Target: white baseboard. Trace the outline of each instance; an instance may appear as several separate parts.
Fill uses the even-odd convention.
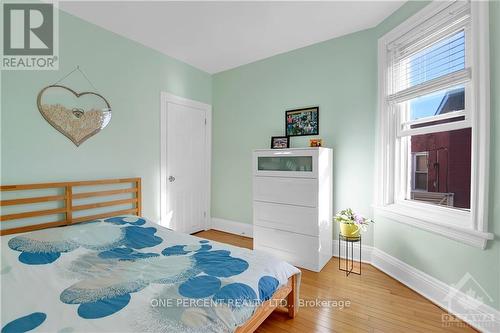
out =
[[[226,232],[238,235],[249,237],[253,237],[253,224],[246,223],[229,220],[225,219],[217,218],[212,217],[211,222],[211,228],[217,230]]]
[[[465,293],[464,290],[459,290],[425,273],[378,249],[374,248],[371,254],[371,264],[375,267],[417,292],[444,309],[482,332],[500,332],[500,312],[487,304],[477,302]],[[475,283],[472,276],[467,276],[463,277],[469,279]],[[457,323],[447,321],[453,326]],[[474,304],[474,308],[470,307]]]
[[[362,245],[362,262],[371,264],[375,267],[397,280],[470,325],[483,332],[489,333],[500,332],[500,312],[487,304],[479,303],[473,299],[464,292],[437,279],[374,247],[366,245]],[[212,228],[234,234],[252,237],[253,233],[253,225],[219,218],[212,218]],[[333,240],[333,256],[338,256],[339,244],[339,240]],[[359,244],[354,244],[354,259],[358,261],[359,255]],[[447,322],[451,324],[450,326],[457,325],[457,322]],[[474,309],[471,308],[470,304],[474,304]],[[450,317],[443,313],[448,320]]]

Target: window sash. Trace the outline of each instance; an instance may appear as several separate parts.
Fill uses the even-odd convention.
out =
[[[472,75],[472,71],[469,67],[464,70],[459,72],[451,73],[447,75],[427,82],[418,86],[407,89],[412,91],[407,92],[403,91],[406,95],[390,100],[391,96],[387,97],[388,112],[392,112],[395,116],[397,129],[396,136],[398,138],[415,135],[455,130],[465,128],[472,127],[471,114],[473,111],[471,107]],[[427,117],[411,121],[404,119],[402,104],[414,98],[450,88],[463,84],[465,87],[465,109],[447,113],[446,114]],[[416,128],[405,128],[409,124],[416,124],[458,117],[464,116],[464,120],[460,120],[448,123],[425,126]]]
[[[472,127],[471,121],[469,117],[467,112],[465,112],[465,119],[447,123],[426,126],[414,128],[404,128],[405,123],[402,119],[402,112],[400,107],[395,107],[392,112],[395,114],[395,124],[396,128],[395,135],[396,139],[400,139],[406,137],[417,135],[427,134],[439,132],[455,130]],[[441,120],[438,115],[433,117],[421,118],[427,121]],[[457,114],[463,114],[465,111],[459,111],[450,118],[458,117]],[[420,119],[415,121],[415,122],[420,121]]]
[[[427,134],[439,132],[449,131],[472,127],[470,120],[464,119],[466,120],[461,120],[448,123],[432,125],[422,127],[406,129],[403,129],[401,123],[398,129],[397,134],[397,138],[409,137],[410,136]]]
[[[401,124],[401,128],[404,132],[404,129],[413,125],[425,124],[426,123],[437,121],[461,117],[465,117],[466,113],[465,109],[463,110],[458,110],[438,115],[419,118],[419,119],[407,121],[403,121]],[[428,127],[433,125],[428,125],[430,126],[425,126]]]

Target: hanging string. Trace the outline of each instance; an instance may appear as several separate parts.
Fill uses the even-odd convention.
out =
[[[88,77],[80,67],[78,64],[73,70],[64,76],[53,84],[54,85],[56,85],[64,80],[71,75],[76,71],[79,71],[86,80],[92,87],[96,92],[98,92],[97,88],[94,85],[90,80]]]
[[[82,71],[78,65],[77,67],[78,71],[82,74],[87,81],[93,88],[97,93],[98,90],[97,89],[88,77],[83,70]]]

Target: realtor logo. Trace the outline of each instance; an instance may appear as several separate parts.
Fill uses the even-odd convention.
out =
[[[52,3],[4,3],[2,7],[3,28],[2,57],[1,68],[13,70],[27,70],[31,69],[40,70],[58,70],[58,58],[57,54],[58,48],[58,23],[57,14]]]
[[[447,306],[447,310],[451,313],[442,313],[442,322],[443,326],[448,327],[454,326],[461,327],[467,326],[466,322],[477,327],[483,328],[494,327],[495,323],[495,314],[489,310],[494,300],[471,274],[467,272],[456,284],[452,284],[449,291],[443,300]]]

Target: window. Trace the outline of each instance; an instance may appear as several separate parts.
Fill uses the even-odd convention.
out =
[[[464,1],[434,2],[379,40],[379,92],[380,96],[379,117],[378,167],[376,209],[381,213],[400,221],[481,247],[493,236],[487,232],[487,216],[489,119],[488,4]]]
[[[419,191],[428,192],[428,152],[419,152],[417,153],[412,153],[413,161],[412,167],[413,171],[412,174],[412,191]]]

